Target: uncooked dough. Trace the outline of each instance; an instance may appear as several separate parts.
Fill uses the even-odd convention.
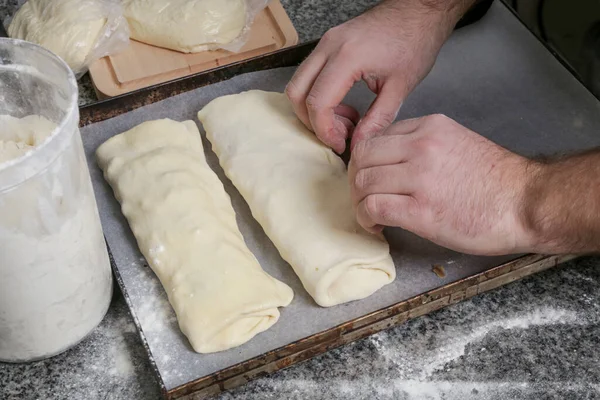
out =
[[[125,0],[125,15],[129,23],[132,38],[142,42],[187,53],[193,53],[207,50],[217,45],[223,45],[231,42],[240,35],[246,23],[246,0]]]
[[[121,204],[123,213],[128,220],[142,253],[161,282],[177,315],[181,330],[188,338],[194,350],[200,353],[209,353],[228,349],[242,344],[274,324],[280,315],[277,307],[289,305],[294,295],[289,287],[264,272],[253,254],[249,251],[237,226],[234,210],[221,182],[206,162],[198,129],[193,121],[178,122],[164,119],[146,122],[105,142],[97,150],[98,161]]]
[[[30,115],[23,118],[18,118],[8,115],[0,115],[0,164],[6,161],[18,158],[31,151],[36,147],[43,143],[54,131],[58,125],[42,116],[36,115]]]
[[[253,215],[273,242],[284,259],[289,262],[309,293],[320,306],[330,306],[366,297],[395,279],[395,268],[389,252],[389,246],[383,238],[369,234],[358,225],[352,208],[346,168],[343,161],[317,139],[297,118],[285,94],[252,90],[239,94],[217,98],[200,111],[198,115],[223,169],[250,206]]]
[[[103,6],[99,1],[85,0],[28,0],[17,12],[8,28],[9,37],[25,40],[42,46],[59,56],[76,72],[81,71],[84,67],[88,56],[96,44],[107,20]]]

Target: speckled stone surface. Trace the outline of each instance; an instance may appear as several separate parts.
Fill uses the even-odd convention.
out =
[[[586,258],[553,269],[463,302],[346,346],[221,395],[220,399],[434,399],[438,400],[490,399],[600,399],[600,258]],[[0,399],[158,399],[160,394],[144,350],[124,301],[117,290],[110,310],[100,327],[78,346],[52,359],[24,365],[0,364]],[[330,27],[350,18],[373,5],[376,1],[284,0],[284,4],[299,32],[301,41],[317,38]],[[80,101],[83,105],[95,99],[88,77],[84,77],[80,84]],[[0,22],[15,9],[16,0],[0,0]]]

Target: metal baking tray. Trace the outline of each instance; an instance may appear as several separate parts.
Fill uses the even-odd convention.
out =
[[[82,135],[115,274],[134,319],[165,397],[201,399],[242,384],[252,379],[302,361],[326,351],[556,265],[574,257],[535,255],[496,257],[477,257],[450,252],[398,229],[386,231],[398,272],[397,280],[367,299],[325,309],[314,304],[288,266],[279,256],[250,214],[244,201],[224,175],[205,140],[207,159],[224,183],[238,216],[238,224],[248,244],[266,271],[292,286],[296,295],[294,302],[284,310],[278,323],[243,346],[224,352],[207,355],[195,354],[177,327],[174,315],[156,278],[144,262],[118,204],[95,163],[93,152],[107,138],[150,118],[195,119],[195,111],[218,95],[252,88],[280,90],[292,72],[290,68],[300,63],[315,46],[313,42],[129,94],[81,108]],[[482,23],[457,32],[444,49],[434,70],[403,106],[400,119],[440,111],[508,148],[526,155],[545,154],[600,146],[600,103],[567,72],[503,6],[495,5]],[[372,98],[364,87],[358,86],[347,100],[363,110]],[[443,279],[432,272],[433,265],[443,265],[447,274]]]

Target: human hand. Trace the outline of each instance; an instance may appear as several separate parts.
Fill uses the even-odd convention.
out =
[[[501,147],[443,115],[433,115],[398,122],[380,134],[357,144],[352,153],[349,168],[349,176],[358,222],[367,230],[374,233],[380,231],[383,226],[398,226],[445,247],[466,253],[489,255],[526,252],[532,247],[532,238],[523,215],[523,203],[529,183],[541,168],[538,164]]]
[[[404,99],[430,71],[441,48],[459,18],[473,1],[455,0],[440,1],[424,0],[389,0],[358,17],[328,31],[311,54],[298,69],[285,90],[298,116],[307,127],[315,132],[322,141],[340,154],[344,151],[347,139],[353,131],[352,146],[359,141],[384,129],[393,122]],[[362,78],[377,97],[362,119],[354,108],[341,103],[352,86]]]

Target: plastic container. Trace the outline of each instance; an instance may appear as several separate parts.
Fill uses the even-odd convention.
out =
[[[22,118],[32,115],[42,116],[56,124],[56,128],[34,148],[20,157],[0,163],[0,361],[21,362],[46,358],[62,352],[78,343],[100,323],[108,309],[112,294],[112,273],[78,127],[79,117],[77,88],[75,78],[69,67],[60,59],[43,48],[24,41],[0,38],[0,115]],[[9,130],[7,121],[0,119],[0,153],[15,129]]]

